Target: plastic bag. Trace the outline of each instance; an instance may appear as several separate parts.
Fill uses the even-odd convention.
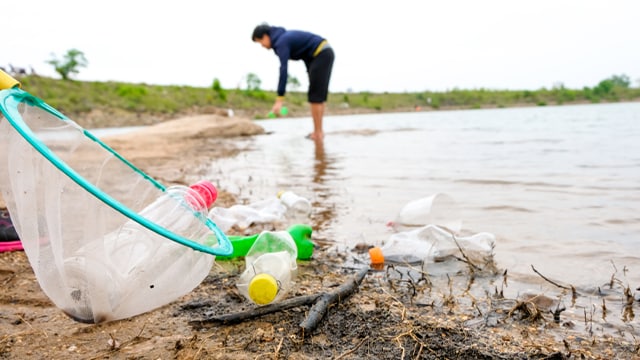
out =
[[[210,210],[208,217],[221,228],[225,232],[235,226],[241,229],[245,229],[253,224],[268,223],[284,220],[288,208],[276,196],[252,203],[248,205],[237,204],[227,208],[219,207],[215,207]]]

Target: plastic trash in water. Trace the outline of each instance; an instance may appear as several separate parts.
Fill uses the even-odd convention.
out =
[[[311,211],[311,204],[309,200],[291,191],[281,191],[276,195],[280,200],[287,208],[287,212],[291,217],[299,219],[300,218],[308,217]]]
[[[434,225],[428,225],[417,229],[400,232],[391,235],[389,239],[380,247],[374,247],[369,250],[371,264],[378,268],[384,264],[403,264],[408,265],[441,263],[465,258],[474,263],[484,263],[486,259],[492,256],[496,242],[494,234],[484,232],[465,237],[458,236],[445,228]]]
[[[133,316],[170,302],[189,292],[206,277],[214,260],[213,255],[229,255],[233,251],[228,238],[214,223],[200,212],[192,210],[182,196],[172,196],[172,191],[139,169],[92,134],[41,100],[15,86],[0,93],[0,188],[15,227],[40,287],[56,306],[78,321],[97,323]],[[168,256],[148,256],[149,271],[137,271],[138,276],[98,278],[98,281],[78,280],[99,272],[109,273],[105,255],[116,232],[129,222],[137,223],[136,231],[144,233],[145,243],[156,246],[151,252],[155,254],[172,254]],[[171,216],[160,221],[142,210],[166,194],[171,200],[182,221],[188,219],[189,226],[184,228],[170,228]],[[139,292],[146,294],[147,303],[125,301],[138,296]],[[91,251],[83,252],[83,248],[94,242],[99,245]],[[175,286],[156,286],[172,282]],[[133,245],[129,251],[139,251]]]
[[[252,203],[248,205],[238,204],[232,206],[228,208],[220,207],[213,207],[209,212],[208,217],[224,231],[229,231],[234,225],[244,230],[253,224],[268,223],[284,220],[287,212],[287,208],[278,198],[274,197]]]
[[[288,191],[286,192],[280,192],[277,197],[272,197],[251,203],[247,205],[241,204],[237,204],[227,208],[221,207],[213,207],[209,212],[208,217],[221,228],[225,232],[235,226],[242,230],[247,228],[254,224],[258,224],[278,222],[302,222],[308,218],[311,211],[311,203],[307,199],[292,192]]]
[[[423,226],[432,224],[447,228],[455,232],[459,232],[462,226],[462,222],[458,213],[455,201],[449,196],[443,193],[437,193],[429,196],[411,201],[402,207],[397,216],[394,225],[408,227]]]
[[[290,234],[294,241],[297,249],[297,260],[309,260],[313,256],[314,244],[311,240],[312,230],[311,226],[303,224],[294,224],[286,230]],[[249,250],[258,238],[260,234],[256,234],[249,236],[236,236],[230,235],[228,237],[233,247],[233,253],[229,256],[218,256],[216,260],[224,260],[246,256]]]
[[[264,231],[257,238],[245,257],[246,267],[244,271],[240,276],[236,285],[240,293],[248,299],[258,305],[265,305],[281,299],[291,287],[297,268],[297,250],[294,240],[288,232],[284,231],[273,232]]]

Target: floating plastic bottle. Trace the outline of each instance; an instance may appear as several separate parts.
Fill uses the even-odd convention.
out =
[[[311,204],[309,200],[291,191],[280,191],[277,196],[287,208],[287,213],[295,218],[305,217],[309,215],[311,211]]]
[[[65,283],[71,302],[63,309],[67,315],[80,322],[97,323],[129,317],[148,311],[174,300],[195,288],[210,272],[215,257],[191,249],[147,230],[139,223],[129,220],[115,231],[85,245],[74,254],[64,260]],[[164,194],[139,213],[145,218],[184,238],[205,240],[207,232],[203,222],[206,217],[208,207],[212,205],[218,195],[215,188],[209,181],[201,181],[189,187],[175,186],[167,188]]]
[[[246,265],[244,272],[240,275],[237,285],[238,290],[249,300],[258,305],[265,305],[278,300],[284,296],[290,288],[297,269],[297,250],[295,242],[289,233],[285,231],[264,231],[257,238],[245,257]]]
[[[397,225],[410,227],[432,225],[439,225],[447,228],[455,232],[460,231],[462,223],[460,219],[456,208],[456,204],[452,198],[445,194],[441,193],[438,193],[411,201],[401,208],[395,221]]]
[[[293,239],[297,248],[297,260],[309,260],[313,256],[314,244],[311,240],[312,230],[311,226],[303,224],[295,224],[286,229]],[[215,258],[218,260],[224,260],[246,256],[249,250],[258,238],[260,234],[255,234],[250,236],[227,236],[233,245],[233,253],[229,256],[219,256]]]
[[[473,262],[480,262],[492,255],[495,244],[495,235],[486,232],[478,233],[468,237],[460,237],[445,228],[435,225],[428,225],[421,228],[393,234],[381,247],[373,247],[369,251],[372,266],[379,267],[384,264],[418,264],[439,263],[464,257]]]

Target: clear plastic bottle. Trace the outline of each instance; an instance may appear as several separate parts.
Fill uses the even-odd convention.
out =
[[[485,232],[479,233],[466,237],[461,237],[443,227],[435,225],[428,225],[418,229],[395,233],[380,247],[374,247],[369,250],[371,264],[375,267],[379,267],[386,263],[399,264],[439,263],[453,260],[457,257],[463,257],[460,248],[471,261],[481,261],[486,257],[492,255],[496,240],[493,234]]]
[[[297,250],[294,240],[288,232],[284,231],[273,232],[269,231],[263,231],[252,246],[245,257],[246,267],[244,271],[240,276],[237,283],[238,290],[249,300],[258,305],[265,305],[281,299],[290,290],[297,268]]]
[[[311,204],[309,200],[291,191],[281,191],[278,193],[278,197],[287,208],[289,214],[295,217],[301,217],[308,216],[311,211]]]
[[[64,307],[65,312],[77,321],[95,323],[120,319],[140,314],[166,304],[187,293],[197,286],[210,272],[214,257],[179,244],[149,230],[133,220],[129,220],[116,230],[85,245],[64,261],[64,281],[69,298]],[[174,186],[167,188],[163,195],[138,213],[146,219],[182,237],[204,243],[209,233],[205,223],[208,207],[212,205],[218,195],[215,188],[209,181],[201,181],[190,186]]]
[[[457,210],[455,201],[449,196],[443,193],[436,193],[426,197],[413,200],[404,205],[399,212],[395,222],[396,225],[409,227],[424,226],[432,224],[442,226],[456,232],[460,231],[462,223]]]
[[[221,228],[225,232],[235,226],[243,230],[254,224],[275,222],[283,220],[287,211],[287,207],[277,198],[275,196],[252,203],[247,205],[239,204],[234,205],[228,208],[220,207],[213,207],[209,212],[208,217]]]

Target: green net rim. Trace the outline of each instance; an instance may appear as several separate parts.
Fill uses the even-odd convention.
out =
[[[148,229],[166,238],[195,250],[213,255],[228,256],[232,254],[233,248],[231,242],[221,229],[209,218],[203,219],[206,225],[215,235],[217,239],[217,246],[204,245],[174,233],[163,227],[143,217],[115,199],[85,179],[55,154],[41,141],[35,135],[23,119],[18,110],[18,104],[23,103],[40,108],[58,118],[62,121],[71,122],[66,116],[40,99],[18,88],[0,91],[0,111],[17,132],[34,148],[58,169],[80,186],[98,199],[123,215]],[[84,135],[120,160],[163,192],[167,191],[166,187],[139,169],[90,132],[76,124],[78,128]],[[194,217],[200,215],[194,213]]]

